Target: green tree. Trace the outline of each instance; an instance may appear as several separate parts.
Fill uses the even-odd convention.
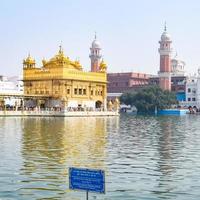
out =
[[[143,112],[147,113],[150,112],[154,112],[156,107],[159,111],[161,109],[170,108],[171,105],[176,104],[177,104],[176,96],[175,93],[168,91],[163,91],[160,87],[156,86],[148,86],[150,87],[143,88],[133,93],[134,92],[125,93],[120,97],[120,101],[125,104],[127,105],[136,106],[138,112]]]

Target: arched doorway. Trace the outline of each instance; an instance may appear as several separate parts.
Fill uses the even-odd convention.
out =
[[[102,102],[100,101],[96,101],[95,106],[97,108],[101,108],[102,106]]]

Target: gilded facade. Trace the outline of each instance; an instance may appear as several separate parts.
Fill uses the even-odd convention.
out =
[[[23,78],[24,84],[25,106],[35,108],[48,108],[71,109],[85,109],[92,110],[97,108],[102,109],[106,109],[107,87],[107,75],[106,71],[107,67],[103,60],[99,61],[99,66],[96,71],[92,70],[89,72],[84,71],[79,61],[72,61],[69,57],[65,56],[61,45],[58,53],[54,57],[49,60],[42,60],[42,67],[37,67],[34,59],[29,55],[23,62]],[[93,48],[94,52],[95,54],[96,50]],[[95,67],[91,66],[91,70]]]

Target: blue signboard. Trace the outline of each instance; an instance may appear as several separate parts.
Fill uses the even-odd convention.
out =
[[[70,168],[69,169],[69,189],[76,190],[83,190],[89,192],[105,193],[105,175],[104,171],[100,170],[90,169]]]

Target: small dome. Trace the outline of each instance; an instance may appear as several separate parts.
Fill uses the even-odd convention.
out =
[[[103,58],[100,64],[101,67],[106,68],[107,66],[108,65],[104,62]]]
[[[28,56],[24,61],[24,63],[35,64],[35,60],[30,56],[30,53]]]
[[[92,48],[100,48],[100,42],[95,39],[92,43]]]
[[[101,46],[99,41],[97,39],[96,32],[95,34],[94,41],[92,43],[92,48],[100,48],[98,49],[102,48],[99,46]]]
[[[165,30],[161,36],[161,40],[164,41],[171,41],[171,37],[170,34],[168,34]]]
[[[166,23],[165,21],[164,31],[161,36],[161,41],[171,41],[171,38],[170,34],[167,33],[167,28]]]

